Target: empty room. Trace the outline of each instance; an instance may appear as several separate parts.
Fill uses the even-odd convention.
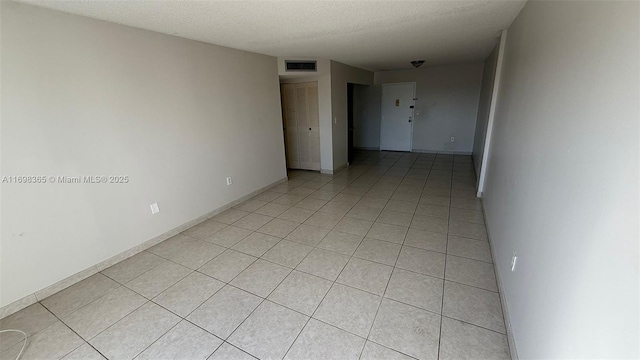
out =
[[[284,359],[293,360],[558,359],[640,359],[640,1],[446,0],[427,1],[1,0],[0,13],[0,360]]]

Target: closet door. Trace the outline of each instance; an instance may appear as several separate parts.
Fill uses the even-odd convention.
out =
[[[294,84],[281,84],[281,91],[283,115],[284,137],[287,163],[287,167],[296,169],[301,167],[300,162],[298,144],[298,129],[296,113],[296,96]]]
[[[295,84],[296,108],[298,143],[298,148],[300,164],[300,169],[309,169],[309,118],[306,90],[306,83]]]
[[[284,131],[287,162],[288,168],[314,170],[320,170],[320,149],[319,126],[318,103],[318,89],[317,82],[308,82],[310,83],[282,84],[281,88]]]
[[[309,165],[308,169],[313,170],[320,170],[320,142],[319,121],[318,98],[318,89],[317,82],[309,83],[306,89],[308,115],[309,123],[308,122],[309,130]]]

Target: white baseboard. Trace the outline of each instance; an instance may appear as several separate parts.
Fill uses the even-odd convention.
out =
[[[412,152],[423,153],[437,154],[456,155],[472,155],[472,152],[466,151],[452,151],[438,150],[418,149],[412,149]]]
[[[484,206],[484,202],[482,202],[482,206],[486,229],[491,251],[494,267],[500,300],[501,302],[507,335],[509,349],[512,360],[518,360],[518,357],[516,345],[512,330],[507,303],[504,295],[503,286],[501,280],[500,271],[497,266],[496,257],[491,239],[492,239],[489,227],[490,222],[488,220],[486,210]]]
[[[258,194],[287,181],[287,176],[277,181],[244,196],[199,217],[189,221],[181,225],[123,252],[79,272],[25,297],[0,308],[0,319],[8,316],[50,296],[95,274],[115,264],[141,252],[206,220]]]

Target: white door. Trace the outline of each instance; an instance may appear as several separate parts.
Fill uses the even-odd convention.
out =
[[[381,150],[406,151],[411,151],[413,121],[414,113],[415,83],[400,83],[398,84],[383,84],[382,89],[382,104],[381,109],[382,113],[381,126],[381,137],[380,146]]]
[[[320,170],[320,151],[318,109],[318,95],[317,82],[311,82],[307,83],[287,84],[281,84],[281,89],[283,116],[283,120],[285,131],[285,147],[287,159],[287,167],[296,169]]]

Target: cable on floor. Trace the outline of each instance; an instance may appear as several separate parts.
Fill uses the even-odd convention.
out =
[[[6,330],[0,330],[0,333],[14,332],[22,334],[24,338],[24,342],[22,347],[15,360],[19,360],[23,353],[25,349],[27,344],[28,338],[26,333],[20,330],[12,329],[8,329]]]

